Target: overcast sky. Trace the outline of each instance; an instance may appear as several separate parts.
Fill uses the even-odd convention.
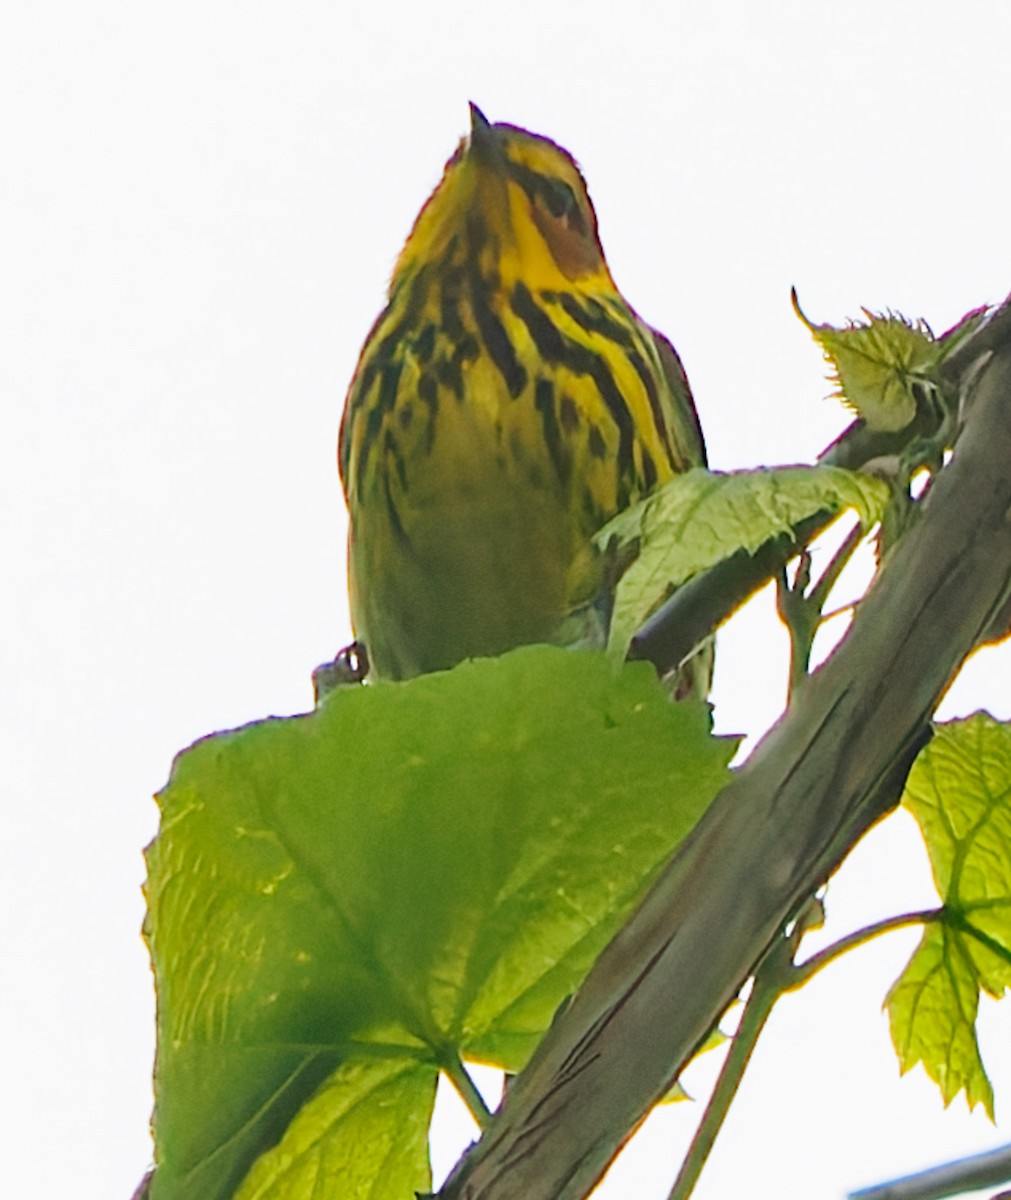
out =
[[[0,385],[6,434],[0,444],[5,792],[0,877],[4,971],[0,1007],[5,1082],[4,1191],[19,1196],[127,1197],[148,1163],[153,994],[141,926],[142,848],[157,828],[151,794],[165,782],[173,754],[207,732],[311,705],[309,671],[349,639],[343,571],[344,516],[333,455],[343,395],[403,237],[466,126],[469,98],[490,116],[546,133],[570,148],[585,169],[614,277],[633,305],[681,348],[716,468],[811,460],[848,420],[827,394],[821,357],[789,307],[792,284],[811,319],[839,321],[866,306],[925,317],[937,331],[1011,289],[1008,53],[1011,5],[967,2],[569,3],[374,5],[40,0],[8,9],[0,42]],[[748,1194],[794,1200],[834,1200],[850,1188],[1011,1139],[958,1101],[947,1114],[919,1070],[899,1081],[880,1002],[917,937],[904,932],[853,956],[778,1008],[697,1195],[702,1200]],[[782,706],[785,641],[765,597],[722,638],[715,701],[719,728],[758,734]],[[834,931],[931,902],[928,874],[905,817],[873,833],[830,890]],[[700,1106],[680,1105],[657,1116],[598,1193],[602,1197],[665,1197]],[[1004,649],[979,655],[944,705],[948,715],[982,707],[1011,719],[1011,655]],[[986,1005],[982,1031],[1002,1117],[1011,1085],[1011,1011]]]

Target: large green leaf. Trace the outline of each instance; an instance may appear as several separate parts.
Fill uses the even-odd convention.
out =
[[[428,1131],[437,1075],[433,1068],[412,1060],[375,1059],[355,1061],[340,1069],[293,1119],[280,1143],[260,1156],[237,1193],[236,1200],[300,1200],[304,1197],[330,1197],[341,1200],[406,1200],[429,1188]]]
[[[287,1139],[347,1125],[322,1097],[340,1095],[336,1080],[363,1060],[389,1059],[401,1073],[412,1060],[431,1076],[456,1054],[517,1069],[636,899],[724,781],[734,742],[711,738],[703,705],[671,704],[645,663],[617,669],[600,654],[535,647],[402,683],[339,689],[312,715],[263,722],[203,740],[180,756],[161,796],[162,830],[148,851],[149,938],[158,986],[154,1200],[230,1198],[259,1154],[277,1143],[298,1112]],[[384,1107],[391,1128],[405,1121],[398,1084],[397,1102]]]
[[[1000,997],[1011,984],[1011,727],[980,711],[968,718],[937,726],[933,740],[919,756],[908,779],[903,800],[921,826],[944,907],[940,920],[928,926],[918,947],[887,1000],[893,1038],[903,1072],[920,1062],[939,1086],[946,1105],[962,1090],[971,1107],[980,1102],[993,1117],[993,1092],[981,1060],[975,1027],[980,992]]]
[[[723,474],[696,469],[678,476],[643,501],[620,513],[595,536],[600,548],[609,547],[620,559],[624,547],[635,548],[636,558],[621,577],[616,592],[609,639],[609,652],[617,661],[624,658],[634,632],[677,586],[743,548],[753,554],[771,538],[792,531],[795,525],[818,512],[855,508],[866,527],[881,519],[890,496],[886,484],[869,476],[829,466],[764,468]]]

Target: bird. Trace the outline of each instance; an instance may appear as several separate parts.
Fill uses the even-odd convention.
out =
[[[580,614],[606,612],[607,572],[592,537],[609,519],[678,474],[706,463],[705,443],[687,377],[672,344],[640,318],[618,290],[607,264],[586,182],[570,152],[547,137],[489,119],[472,103],[469,127],[423,206],[393,268],[385,306],[366,337],[348,391],[339,432],[339,470],[349,514],[348,575],[352,625],[371,680],[404,680],[531,643],[580,641],[593,622]]]

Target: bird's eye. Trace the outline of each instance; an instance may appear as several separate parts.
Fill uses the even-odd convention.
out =
[[[578,210],[578,205],[574,191],[569,185],[560,180],[548,178],[544,178],[541,193],[547,208],[551,215],[557,218],[564,218]]]
[[[581,235],[587,233],[587,223],[584,212],[573,188],[563,181],[545,177],[540,193],[541,198],[550,215],[564,224],[567,229]]]

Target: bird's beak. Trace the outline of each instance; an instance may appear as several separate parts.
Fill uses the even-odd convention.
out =
[[[470,110],[471,126],[468,152],[479,160],[486,160],[497,156],[498,142],[495,132],[495,128],[487,119],[479,108],[472,101],[469,106]]]

